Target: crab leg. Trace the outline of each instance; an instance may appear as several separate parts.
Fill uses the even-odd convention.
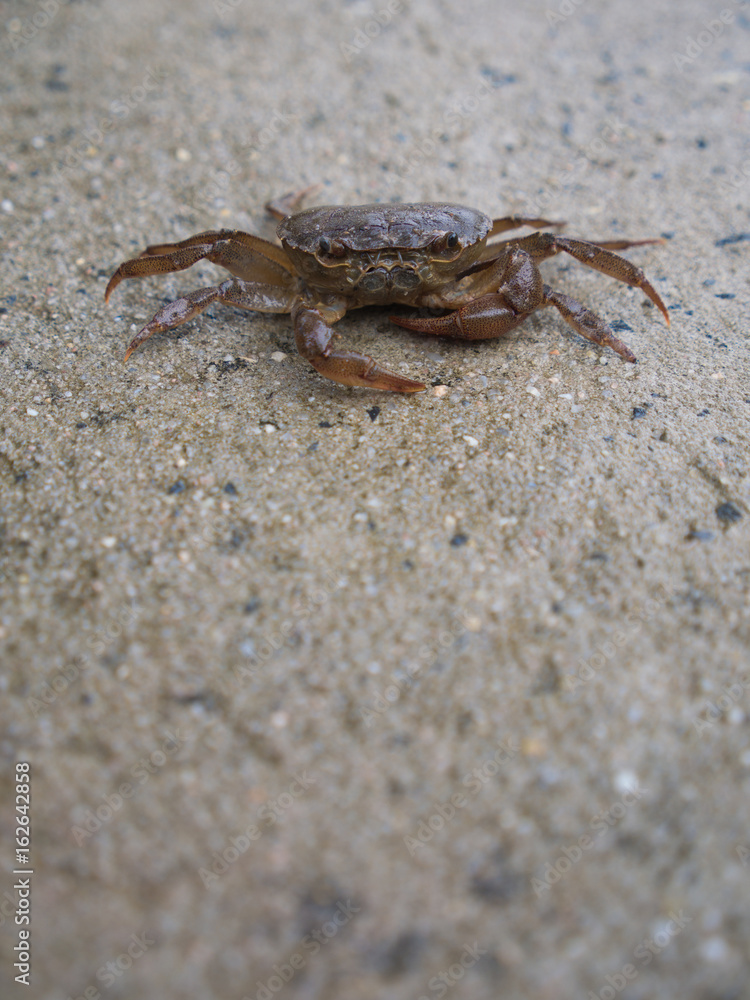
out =
[[[323,307],[315,307],[299,302],[292,311],[297,348],[302,357],[306,358],[320,374],[340,384],[407,393],[423,391],[426,387],[423,383],[411,380],[383,367],[370,356],[351,351],[332,349],[331,342],[333,334],[330,324],[337,316],[333,316]]]
[[[133,351],[154,334],[181,325],[200,313],[217,300],[232,306],[261,312],[282,313],[291,311],[296,297],[295,291],[274,285],[244,281],[238,278],[231,278],[217,286],[210,286],[197,290],[169,303],[159,310],[149,322],[131,341],[124,358],[126,362]]]
[[[590,242],[544,233],[530,236],[517,241],[516,245],[526,251],[536,260],[542,260],[564,251],[587,266],[606,274],[633,287],[639,287],[661,311],[668,326],[671,322],[666,307],[657,292],[646,278],[643,271],[631,262],[606,248]],[[622,243],[627,241],[610,241]]]
[[[284,219],[300,210],[302,204],[307,196],[318,191],[323,185],[318,183],[297,191],[290,192],[278,198],[268,201],[265,206],[267,212],[280,220]]]
[[[506,231],[525,226],[531,227],[537,229],[548,227],[561,227],[567,224],[563,221],[552,221],[540,218],[511,215],[504,217],[492,220],[492,227],[488,235],[488,239]]]
[[[554,305],[566,321],[588,340],[610,347],[626,361],[635,362],[636,358],[627,346],[617,338],[605,322],[574,299],[554,291],[542,282],[541,275],[533,259],[524,250],[514,249],[502,273],[502,282],[498,291],[485,294],[461,304],[453,303],[454,311],[440,318],[390,317],[395,324],[417,332],[466,339],[486,339],[500,337],[518,326],[537,309]],[[484,272],[480,276],[484,281]]]
[[[206,259],[223,267],[240,278],[269,284],[286,285],[293,281],[294,271],[282,248],[258,237],[240,231],[222,230],[198,234],[178,243],[150,245],[139,257],[123,262],[109,281],[105,294],[105,302],[121,281],[130,278],[173,272],[186,269],[201,260]]]

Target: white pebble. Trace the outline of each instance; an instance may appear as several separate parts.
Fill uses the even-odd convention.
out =
[[[704,961],[711,962],[725,962],[729,953],[729,949],[725,939],[716,935],[705,940],[699,948],[699,952]]]

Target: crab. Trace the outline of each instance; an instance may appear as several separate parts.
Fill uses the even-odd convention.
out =
[[[541,307],[554,306],[576,331],[591,342],[610,348],[628,363],[637,358],[602,319],[574,299],[544,284],[538,263],[563,251],[587,266],[643,291],[670,323],[667,308],[640,268],[613,251],[664,240],[622,240],[592,242],[537,230],[562,227],[565,223],[516,215],[493,219],[479,211],[453,203],[401,203],[319,207],[295,212],[305,191],[266,206],[280,221],[277,232],[281,245],[242,231],[226,229],[203,232],[178,242],[151,245],[137,258],[122,262],[108,284],[105,301],[122,280],[183,270],[204,259],[224,267],[233,278],[189,293],[162,307],[130,343],[124,359],[152,335],[183,324],[217,301],[254,311],[291,314],[298,351],[322,376],[344,385],[407,393],[425,391],[426,385],[384,367],[372,357],[334,346],[333,326],[349,309],[394,304],[443,311],[443,315],[390,317],[395,324],[418,333],[479,341],[506,335]],[[530,235],[491,242],[497,235],[525,226],[537,231]]]

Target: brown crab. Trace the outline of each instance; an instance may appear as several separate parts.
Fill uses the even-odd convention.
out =
[[[319,207],[291,214],[299,195],[266,206],[281,220],[277,230],[282,246],[238,230],[207,231],[173,244],[150,245],[140,257],[121,263],[107,286],[105,300],[123,279],[184,270],[203,258],[220,265],[235,276],[219,284],[196,290],[164,306],[130,343],[124,360],[151,335],[185,323],[215,301],[260,312],[291,313],[298,350],[320,374],[342,384],[402,392],[423,391],[426,385],[386,369],[371,357],[334,347],[332,325],[350,309],[372,305],[401,304],[450,312],[434,318],[390,317],[399,326],[422,333],[476,340],[500,337],[513,329],[539,308],[553,305],[584,338],[609,347],[630,363],[637,359],[604,322],[577,301],[544,285],[537,262],[564,251],[585,265],[643,290],[670,323],[666,307],[640,268],[612,251],[663,240],[591,242],[538,232],[526,237],[487,242],[493,237],[519,227],[560,227],[563,223],[514,215],[493,220],[479,211],[449,203],[395,204]]]

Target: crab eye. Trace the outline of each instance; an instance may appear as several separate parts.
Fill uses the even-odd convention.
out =
[[[446,239],[446,246],[450,249],[454,248],[458,243],[458,236],[456,232],[451,231],[447,234]]]
[[[332,240],[325,236],[320,236],[318,243],[318,249],[321,254],[336,258],[344,257],[346,251],[345,247],[340,241]]]

